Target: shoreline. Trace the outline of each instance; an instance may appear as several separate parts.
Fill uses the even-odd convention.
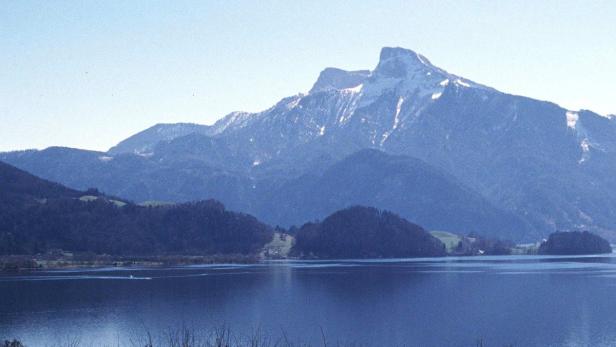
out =
[[[135,266],[148,267],[171,266],[212,264],[251,264],[256,263],[262,259],[255,255],[248,255],[234,254],[232,255],[164,255],[142,256],[81,255],[16,255],[0,256],[0,274],[5,273],[24,272],[42,270],[75,269],[85,269],[103,267],[128,267]]]
[[[416,259],[421,260],[436,259],[500,257],[516,256],[529,257],[535,256],[554,257],[580,257],[597,256],[613,254],[614,253],[588,254],[572,254],[550,255],[531,254],[527,253],[495,255],[464,255],[450,254],[445,256],[433,257],[398,258],[316,258],[274,257],[270,258],[257,255],[210,255],[206,256],[192,255],[130,256],[121,256],[99,255],[87,260],[80,257],[55,257],[47,255],[38,255],[34,256],[20,255],[0,256],[0,274],[35,271],[39,270],[86,269],[109,267],[126,268],[135,267],[160,267],[196,265],[252,264],[268,261],[361,261],[373,260],[390,261]]]

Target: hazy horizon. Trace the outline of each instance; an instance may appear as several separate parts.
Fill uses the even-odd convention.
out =
[[[616,34],[616,2],[551,1],[543,2],[416,2],[380,1],[330,3],[322,1],[295,3],[272,1],[257,4],[251,2],[93,3],[14,1],[0,5],[0,62],[5,68],[0,74],[0,115],[4,130],[0,142],[0,152],[57,145],[104,151],[123,139],[154,124],[182,122],[210,124],[232,111],[258,111],[268,108],[283,97],[308,91],[324,67],[351,69],[373,69],[377,64],[380,47],[398,46],[414,50],[426,56],[435,65],[454,73],[506,92],[554,102],[573,110],[584,108],[603,114],[616,113],[611,86],[616,77],[616,49],[612,41]]]

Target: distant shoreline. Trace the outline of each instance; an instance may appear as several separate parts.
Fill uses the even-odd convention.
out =
[[[534,253],[513,253],[515,254],[492,255],[461,255],[449,254],[445,256],[404,258],[373,258],[369,259],[357,258],[299,258],[295,257],[277,258],[266,258],[253,255],[220,255],[202,256],[176,255],[154,256],[116,256],[102,255],[86,260],[80,258],[60,257],[20,255],[0,256],[0,274],[24,272],[41,270],[80,269],[88,269],[108,267],[129,268],[134,266],[141,267],[154,267],[200,265],[245,264],[255,264],[268,261],[282,261],[286,260],[297,261],[351,261],[374,260],[432,259],[455,258],[484,257],[529,256],[563,257],[568,256],[597,256],[606,255],[612,253],[577,255],[542,255]]]
[[[119,267],[142,266],[147,267],[170,266],[211,264],[249,264],[256,263],[261,259],[254,255],[239,255],[177,255],[131,256],[91,255],[84,256],[82,255],[61,255],[57,256],[43,255],[20,255],[0,256],[0,273],[5,273],[42,270],[69,269],[83,269],[103,267]]]

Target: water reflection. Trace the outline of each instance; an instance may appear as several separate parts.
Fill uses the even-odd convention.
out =
[[[480,337],[490,345],[557,346],[616,346],[616,323],[612,318],[616,308],[613,292],[616,281],[616,257],[610,256],[547,257],[529,256],[441,258],[435,259],[303,261],[275,261],[251,265],[216,265],[167,268],[147,268],[74,270],[52,271],[0,276],[0,331],[8,337],[19,337],[33,346],[44,346],[45,342],[76,337],[88,342],[111,344],[148,330],[158,331],[183,325],[197,328],[216,326],[225,323],[239,333],[247,333],[256,328],[278,335],[283,329],[291,339],[317,343],[321,339],[321,327],[331,341],[351,341],[375,345],[472,346]]]

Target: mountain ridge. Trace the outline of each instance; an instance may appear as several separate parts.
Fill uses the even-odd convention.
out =
[[[75,182],[99,186],[100,179],[122,163],[124,178],[105,178],[109,184],[118,184],[113,193],[140,195],[140,184],[153,180],[168,179],[174,182],[167,191],[193,189],[206,197],[237,196],[239,201],[230,205],[239,210],[259,209],[248,197],[255,191],[273,190],[311,171],[320,171],[356,152],[365,149],[378,149],[388,154],[415,157],[451,175],[494,205],[517,215],[545,235],[555,230],[585,228],[616,238],[616,199],[607,193],[616,189],[616,179],[604,173],[616,170],[616,118],[604,117],[589,111],[570,111],[553,103],[505,93],[450,73],[431,64],[428,59],[415,52],[397,47],[381,49],[378,65],[372,70],[347,71],[334,68],[325,68],[308,94],[300,94],[284,98],[266,110],[254,113],[233,112],[210,126],[197,127],[197,131],[170,139],[146,136],[119,154],[109,153],[103,155],[106,166],[89,160],[91,168],[78,168],[78,159],[54,157],[46,152],[29,152],[20,156],[4,153],[0,158],[44,176],[66,183]],[[162,170],[176,173],[175,177],[153,174]],[[67,160],[72,161],[76,172],[66,172]],[[181,175],[190,172],[190,178]]]

